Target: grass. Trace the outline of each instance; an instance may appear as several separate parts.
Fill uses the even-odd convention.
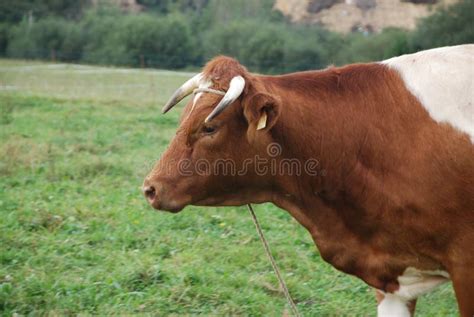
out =
[[[90,314],[229,315],[276,316],[283,314],[288,308],[245,208],[189,207],[178,215],[153,212],[139,193],[143,178],[165,148],[176,130],[179,111],[173,111],[163,117],[159,111],[169,94],[190,75],[161,71],[144,71],[0,60],[0,314],[6,316],[14,314],[65,315]],[[372,290],[359,280],[337,271],[321,259],[308,233],[285,212],[269,204],[256,206],[256,210],[278,263],[303,316],[375,316],[375,302]],[[456,316],[457,309],[451,285],[445,285],[418,300],[418,316]]]

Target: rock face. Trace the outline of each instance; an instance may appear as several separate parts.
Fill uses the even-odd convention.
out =
[[[414,29],[418,19],[432,14],[437,7],[453,4],[459,0],[276,0],[273,8],[280,11],[294,22],[311,23],[320,24],[333,31],[344,33],[356,31],[369,32],[378,32],[387,27],[396,27],[408,29]]]

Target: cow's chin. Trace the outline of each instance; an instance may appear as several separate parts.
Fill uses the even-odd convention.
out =
[[[155,201],[150,205],[157,210],[164,211],[172,213],[177,213],[181,211],[186,207],[190,205],[203,207],[236,206],[240,206],[251,203],[263,203],[269,201],[267,197],[259,197],[259,199],[250,199],[242,197],[237,197],[233,195],[224,195],[224,197],[210,197],[193,200],[194,199],[183,199],[182,201],[178,200],[171,199],[167,199]]]
[[[174,201],[154,201],[151,205],[153,208],[159,211],[174,213],[177,213],[184,209],[188,204],[178,203],[180,202]]]
[[[245,205],[251,203],[259,203],[268,202],[267,199],[256,200],[250,199],[246,197],[240,197],[233,195],[227,195],[223,197],[212,197],[197,201],[192,203],[192,205],[199,206],[212,206],[216,207],[223,206],[221,207],[230,206],[240,206]]]

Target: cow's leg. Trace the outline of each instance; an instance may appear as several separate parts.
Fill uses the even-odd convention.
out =
[[[378,317],[385,317],[390,316],[397,317],[414,316],[415,309],[416,305],[416,299],[410,300],[406,300],[396,295],[388,293],[383,293],[377,290],[376,291],[376,297],[378,305],[377,309],[377,313]]]
[[[460,315],[463,317],[470,317],[474,316],[474,276],[472,270],[466,270],[458,271],[451,273],[451,277],[453,284],[453,286],[458,304]]]

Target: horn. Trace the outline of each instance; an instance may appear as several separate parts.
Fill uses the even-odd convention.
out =
[[[234,76],[230,82],[229,88],[225,95],[218,104],[208,116],[205,120],[206,123],[210,121],[224,110],[228,106],[234,102],[242,93],[244,89],[245,85],[245,79],[241,76]]]
[[[167,112],[184,98],[192,93],[194,89],[196,89],[199,85],[203,77],[203,73],[199,73],[184,83],[181,87],[176,90],[168,101],[162,109],[162,113],[166,113]]]

